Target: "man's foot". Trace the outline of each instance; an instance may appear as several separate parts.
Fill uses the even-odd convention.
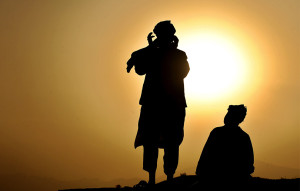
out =
[[[169,181],[173,180],[173,174],[171,175],[167,175],[167,181]]]
[[[153,173],[149,173],[149,180],[148,184],[151,185],[155,185],[155,172]]]
[[[134,189],[140,189],[148,187],[147,186],[147,182],[143,180],[142,179],[139,183],[133,186]]]
[[[155,185],[155,181],[151,180],[149,180],[148,185]]]

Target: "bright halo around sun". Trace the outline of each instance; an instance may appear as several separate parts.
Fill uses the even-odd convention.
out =
[[[194,101],[201,102],[209,102],[219,100],[232,94],[242,86],[247,79],[247,67],[246,61],[239,49],[228,39],[220,35],[207,33],[200,33],[196,35],[190,36],[181,43],[180,48],[186,52],[190,66],[190,72],[185,80],[185,86],[186,96]]]

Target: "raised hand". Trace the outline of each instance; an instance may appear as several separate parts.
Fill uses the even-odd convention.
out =
[[[152,39],[156,36],[152,35],[154,33],[150,32],[147,37],[148,44],[151,45],[152,45],[153,41]]]
[[[126,69],[127,71],[127,73],[129,73],[133,67],[133,65],[128,65]]]

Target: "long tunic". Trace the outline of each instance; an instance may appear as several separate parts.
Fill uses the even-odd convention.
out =
[[[185,107],[187,107],[184,90],[184,79],[187,75],[189,71],[189,66],[185,52],[175,48],[168,48],[146,47],[133,53],[127,64],[130,65],[134,65],[136,73],[140,75],[146,75],[139,103],[142,105],[141,113],[139,123],[139,127],[135,142],[135,147],[136,147],[146,144],[156,144],[162,148],[166,146],[166,144],[175,144],[180,145],[183,138],[183,129],[185,114]]]

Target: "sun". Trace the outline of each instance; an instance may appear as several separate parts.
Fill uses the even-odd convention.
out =
[[[180,48],[186,52],[190,66],[190,74],[186,77],[185,82],[186,95],[194,101],[203,102],[209,102],[219,100],[233,93],[240,88],[247,79],[247,65],[246,60],[242,53],[234,43],[227,38],[219,34],[207,33],[201,33],[190,36],[188,36],[185,41],[181,42],[182,44]]]

